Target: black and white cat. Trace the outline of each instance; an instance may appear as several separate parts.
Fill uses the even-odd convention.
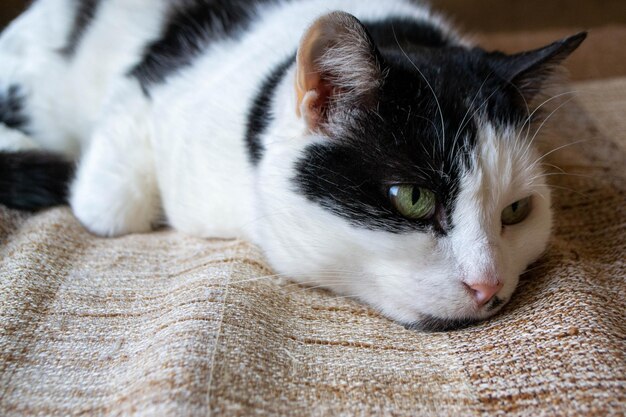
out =
[[[413,328],[431,330],[455,328],[494,314],[511,297],[522,271],[546,249],[551,227],[550,193],[528,134],[530,103],[551,71],[585,39],[584,32],[534,51],[509,56],[472,47],[426,7],[410,0],[38,0],[2,33],[0,45],[0,203],[29,210],[68,201],[76,216],[94,234],[109,236],[146,232],[163,217],[176,230],[202,237],[243,237],[259,244],[278,273],[360,299],[391,318]],[[45,151],[77,160],[75,176],[69,164]],[[63,187],[72,176],[69,194]]]

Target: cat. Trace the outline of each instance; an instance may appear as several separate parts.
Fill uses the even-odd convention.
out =
[[[538,95],[556,68],[587,36],[583,32],[535,50],[512,55],[482,50],[464,39],[441,17],[422,4],[408,0],[37,0],[0,35],[0,204],[29,211],[69,202],[75,216],[90,231],[103,237],[148,232],[163,221],[175,229],[198,237],[247,238],[261,247],[276,273],[361,300],[407,328],[428,331],[457,329],[492,316],[510,299],[524,270],[546,250],[552,223],[550,192],[529,133]]]

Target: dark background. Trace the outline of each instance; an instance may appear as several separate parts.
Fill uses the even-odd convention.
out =
[[[626,76],[626,0],[431,0],[434,9],[442,11],[465,32],[473,36],[480,44],[488,49],[499,49],[510,52],[537,47],[556,39],[581,30],[590,30],[590,37],[576,54],[572,56],[570,65],[572,79],[576,80],[620,76]],[[0,29],[29,4],[28,0],[0,0]]]

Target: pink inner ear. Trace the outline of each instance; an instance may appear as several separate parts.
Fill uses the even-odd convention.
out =
[[[334,12],[321,17],[312,24],[302,39],[298,50],[296,83],[297,101],[297,114],[306,120],[309,130],[319,130],[329,118],[329,114],[335,106],[335,99],[350,98],[349,105],[358,102],[362,104],[380,85],[381,75],[377,60],[372,52],[373,45],[363,25],[353,16],[343,12]]]
[[[322,74],[316,63],[325,48],[328,41],[326,38],[324,24],[320,21],[318,21],[311,26],[301,42],[298,53],[297,60],[297,74],[296,79],[297,101],[297,114],[305,119],[307,125],[310,130],[314,130],[318,128],[324,117],[324,108],[329,98],[331,91],[326,83],[322,78]]]
[[[319,82],[315,88],[306,92],[300,106],[300,113],[304,116],[308,126],[312,130],[319,129],[325,118],[333,92],[333,87],[322,79],[319,79]]]

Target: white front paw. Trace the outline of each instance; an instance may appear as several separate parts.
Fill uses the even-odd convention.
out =
[[[149,196],[129,195],[122,190],[101,189],[93,188],[88,189],[78,180],[74,185],[70,199],[70,204],[75,215],[84,226],[91,232],[98,235],[111,237],[134,233],[150,232],[156,208],[150,206]]]

